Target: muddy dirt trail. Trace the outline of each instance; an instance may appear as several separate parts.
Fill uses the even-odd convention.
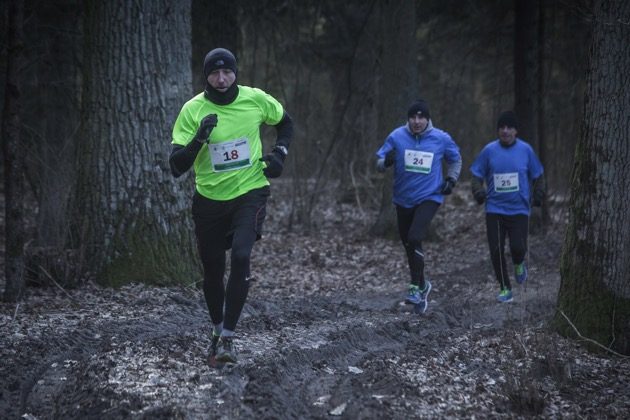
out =
[[[216,369],[205,364],[211,330],[201,292],[194,287],[156,288],[135,284],[114,291],[89,284],[79,289],[31,288],[28,299],[18,306],[2,304],[0,318],[2,377],[0,408],[3,418],[229,418],[329,418],[560,417],[620,417],[630,409],[629,360],[588,353],[575,342],[557,336],[547,325],[553,314],[560,279],[557,268],[562,236],[562,222],[545,234],[531,236],[530,279],[525,286],[515,286],[515,301],[507,305],[495,302],[496,289],[486,251],[481,211],[462,200],[451,200],[434,221],[441,239],[426,244],[428,272],[433,284],[428,312],[420,316],[402,303],[408,277],[399,242],[369,237],[353,213],[340,211],[314,234],[306,236],[288,232],[268,234],[255,250],[253,265],[256,276],[237,331],[238,364]]]

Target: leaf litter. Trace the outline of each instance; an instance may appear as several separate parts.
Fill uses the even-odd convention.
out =
[[[342,418],[512,417],[624,417],[630,410],[630,360],[585,351],[580,342],[561,337],[547,327],[554,311],[560,278],[558,268],[567,210],[560,205],[553,208],[554,222],[545,232],[530,236],[529,268],[531,277],[524,286],[514,286],[515,300],[511,305],[494,302],[497,290],[488,257],[483,210],[472,203],[463,184],[445,202],[433,222],[433,238],[425,243],[427,273],[433,284],[428,312],[420,317],[402,302],[409,275],[399,241],[371,237],[367,233],[377,211],[338,202],[314,212],[322,216],[309,234],[287,230],[282,221],[288,211],[287,198],[271,196],[265,238],[255,246],[252,265],[257,281],[253,284],[237,332],[238,365],[210,368],[205,362],[210,343],[210,326],[202,292],[194,287],[152,287],[136,283],[114,290],[89,283],[77,289],[29,288],[27,299],[18,306],[4,303],[0,307],[1,360],[0,410],[8,418],[252,418]]]

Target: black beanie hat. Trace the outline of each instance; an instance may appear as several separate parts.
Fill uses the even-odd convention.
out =
[[[225,68],[230,69],[236,74],[237,72],[236,59],[233,53],[226,49],[222,48],[216,48],[207,53],[204,60],[204,76],[207,78],[209,74],[213,71],[221,68]]]
[[[429,108],[427,102],[421,99],[418,99],[411,104],[407,111],[408,119],[414,115],[420,114],[423,117],[430,119],[430,115]]]
[[[512,128],[518,128],[518,123],[516,115],[511,111],[506,111],[501,113],[498,119],[497,124],[497,129],[502,128],[500,127],[506,126]]]

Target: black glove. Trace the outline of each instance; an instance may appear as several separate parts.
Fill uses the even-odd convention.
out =
[[[543,200],[544,196],[544,191],[539,189],[534,189],[533,196],[532,205],[535,207],[541,207],[542,205]]]
[[[536,207],[541,207],[545,194],[546,186],[546,182],[543,176],[541,176],[538,178],[533,180],[533,190],[532,205]]]
[[[210,114],[205,117],[202,120],[195,136],[195,140],[200,143],[207,143],[210,134],[215,126],[217,125],[218,119],[216,114]]]
[[[395,161],[395,150],[390,150],[386,155],[384,161],[384,167],[389,167],[393,165]]]
[[[440,194],[445,195],[450,195],[456,183],[454,179],[449,177],[444,181],[440,187],[439,192]]]
[[[478,190],[474,192],[474,198],[478,204],[483,204],[486,199],[486,191],[482,190]]]
[[[266,162],[267,166],[263,170],[264,175],[268,178],[276,178],[280,176],[282,172],[285,155],[279,151],[275,150],[270,153],[260,158],[260,161]]]

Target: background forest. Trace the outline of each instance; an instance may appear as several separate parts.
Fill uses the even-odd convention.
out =
[[[278,97],[296,122],[295,138],[285,174],[292,192],[287,227],[311,230],[322,216],[313,213],[322,198],[322,192],[334,190],[337,200],[354,202],[359,208],[379,206],[383,209],[372,230],[376,234],[386,233],[393,220],[387,190],[390,180],[374,173],[374,154],[389,131],[404,122],[407,104],[420,96],[429,102],[434,125],[450,133],[460,146],[464,160],[463,181],[468,177],[467,167],[484,143],[496,137],[496,117],[501,110],[515,109],[521,118],[520,136],[532,144],[545,164],[550,198],[563,201],[566,196],[582,114],[590,23],[584,4],[560,1],[345,1],[194,1],[176,6],[165,0],[142,7],[112,3],[109,7],[71,0],[52,2],[24,1],[24,61],[17,74],[22,85],[23,123],[20,130],[20,154],[25,160],[27,180],[22,197],[32,201],[26,216],[35,218],[23,234],[38,261],[61,281],[73,283],[86,274],[86,266],[85,229],[80,227],[82,214],[93,214],[98,221],[110,217],[94,213],[99,198],[87,198],[96,188],[119,190],[105,193],[134,206],[131,192],[121,193],[125,182],[147,182],[144,175],[120,175],[128,181],[112,180],[103,185],[81,182],[94,175],[109,177],[112,172],[91,174],[84,166],[97,165],[126,166],[121,172],[149,171],[136,158],[123,159],[115,149],[142,144],[136,152],[164,171],[170,147],[170,129],[182,103],[204,87],[201,65],[206,51],[220,45],[234,50],[239,61],[238,83],[259,87]],[[115,270],[117,278],[106,283],[138,280],[128,268]],[[175,15],[176,26],[159,22],[160,13]],[[8,32],[3,30],[2,62],[6,62]],[[129,235],[104,232],[102,241]],[[104,137],[99,147],[85,140],[94,136]],[[6,66],[2,66],[0,89],[5,89]],[[3,2],[2,20],[8,23],[7,1]],[[121,204],[116,214],[131,212]],[[151,182],[169,176],[166,171]],[[107,223],[126,225],[112,219]]]
[[[386,0],[80,1],[0,0],[0,92],[2,96],[2,236],[0,327],[0,411],[16,418],[313,418],[516,417],[623,417],[630,407],[630,235],[626,235],[630,217],[630,48],[630,2],[623,0]],[[295,134],[282,178],[273,180],[264,237],[251,257],[256,278],[238,328],[239,364],[217,372],[205,363],[210,335],[190,214],[193,176],[171,177],[168,164],[172,125],[183,103],[203,89],[202,63],[206,52],[219,45],[233,50],[238,58],[238,83],[261,88],[280,100],[294,120]],[[373,157],[389,131],[405,122],[407,105],[416,98],[428,100],[434,125],[452,134],[464,158],[462,178],[433,221],[426,256],[433,286],[428,313],[419,317],[400,302],[407,275],[396,230],[391,199],[391,174],[376,173]],[[530,220],[529,281],[514,289],[514,303],[499,305],[485,242],[484,208],[471,201],[468,167],[482,146],[496,137],[496,117],[507,108],[517,111],[520,136],[532,145],[543,162],[549,194]],[[275,130],[264,128],[265,150],[273,145]]]

